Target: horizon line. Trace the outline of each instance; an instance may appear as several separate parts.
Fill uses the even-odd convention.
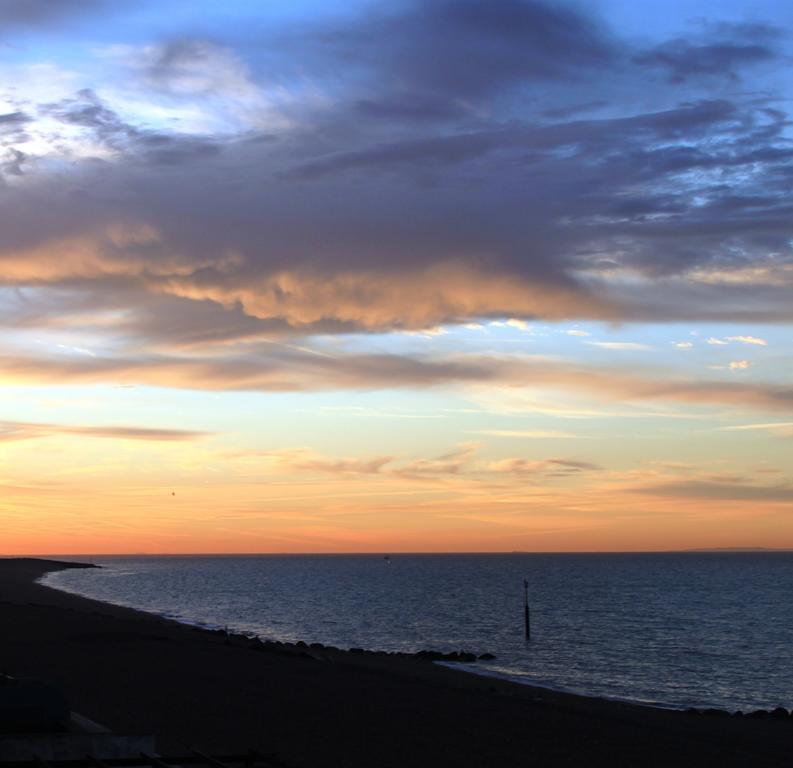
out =
[[[209,552],[122,552],[104,553],[100,552],[0,554],[0,559],[25,558],[88,557],[246,557],[287,556],[292,557],[309,556],[438,556],[473,555],[571,555],[600,554],[646,554],[717,553],[793,552],[793,547],[772,547],[735,546],[731,547],[708,547],[673,549],[641,550],[514,550],[480,551],[399,551],[389,550],[361,552],[357,551],[343,552]]]

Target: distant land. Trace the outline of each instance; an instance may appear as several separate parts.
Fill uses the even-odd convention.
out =
[[[789,548],[752,547],[721,547],[719,548],[702,548],[681,550],[687,552],[767,552],[791,552],[793,549]]]

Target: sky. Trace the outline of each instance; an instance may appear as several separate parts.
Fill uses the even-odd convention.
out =
[[[793,6],[776,0],[602,0],[587,3],[523,0],[224,0],[5,0],[0,15],[0,554],[533,551],[639,551],[713,547],[793,547],[793,127]]]

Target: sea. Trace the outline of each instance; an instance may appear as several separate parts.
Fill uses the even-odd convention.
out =
[[[102,569],[68,570],[49,574],[42,580],[49,586],[119,605],[132,607],[190,624],[248,634],[271,640],[317,642],[339,647],[411,652],[424,649],[495,654],[496,659],[463,666],[472,673],[497,676],[523,683],[582,694],[676,708],[722,708],[730,711],[793,707],[793,552],[693,552],[646,554],[456,554],[196,556],[105,556],[74,558],[100,564]],[[524,579],[528,582],[531,636],[527,642],[524,631]]]

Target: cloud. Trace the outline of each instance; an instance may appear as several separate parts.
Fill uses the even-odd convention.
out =
[[[746,370],[753,364],[747,360],[739,360],[737,361],[731,361],[729,364],[729,370],[735,371],[738,370]]]
[[[94,426],[53,424],[28,422],[0,421],[0,443],[44,438],[62,435],[129,440],[158,441],[190,441],[208,436],[207,432],[177,429],[135,427],[131,426]]]
[[[515,438],[548,439],[572,439],[580,437],[575,434],[567,432],[555,430],[512,430],[484,429],[482,430],[470,430],[470,434],[476,434],[496,437]]]
[[[238,95],[244,97],[255,97],[259,90],[251,83],[249,71],[233,53],[206,40],[183,38],[162,44],[147,46],[142,52],[129,50],[136,58],[129,63],[138,68],[150,87],[175,95],[213,94],[221,92],[227,95]]]
[[[741,482],[710,482],[702,480],[693,480],[689,481],[671,481],[633,489],[635,493],[664,497],[745,502],[767,502],[788,504],[793,501],[793,486],[786,484],[767,486],[748,484]]]
[[[365,475],[380,474],[386,465],[394,461],[394,456],[375,457],[370,459],[341,459],[335,460],[322,457],[305,457],[301,459],[299,455],[288,462],[290,467],[298,471],[317,472],[339,475]]]
[[[323,30],[321,41],[333,58],[343,58],[361,66],[380,82],[397,83],[377,103],[393,104],[396,95],[433,95],[443,104],[479,99],[506,91],[532,81],[558,81],[586,73],[592,67],[605,67],[615,58],[609,34],[590,17],[558,4],[533,0],[491,0],[485,4],[471,0],[414,0],[393,5],[387,10],[377,10],[355,22]]]
[[[761,338],[745,335],[738,335],[736,336],[730,336],[723,338],[709,337],[706,343],[710,345],[719,346],[729,345],[731,343],[739,343],[757,346],[767,346],[768,342]],[[731,363],[729,367],[748,367],[749,363],[742,366]],[[738,362],[746,363],[746,361],[740,361]]]
[[[431,357],[388,354],[321,354],[287,345],[265,345],[257,349],[252,346],[244,356],[224,355],[220,358],[195,356],[144,356],[136,358],[73,356],[46,359],[5,355],[0,357],[3,382],[17,384],[86,384],[90,383],[139,384],[185,389],[302,392],[341,390],[365,390],[485,385],[513,392],[522,389],[555,387],[608,401],[643,401],[672,402],[704,406],[733,405],[750,409],[793,411],[793,388],[775,383],[674,378],[654,369],[606,369],[525,356],[465,355]]]
[[[106,0],[4,0],[0,10],[0,31],[10,28],[29,26],[38,26],[54,23],[70,16],[78,15],[105,8],[112,8],[116,3]]]
[[[760,338],[749,336],[729,336],[726,341],[737,342],[752,345],[767,346],[768,342],[765,340]]]
[[[767,431],[779,437],[793,437],[793,422],[772,422],[770,423],[765,423],[742,425],[730,426],[721,428],[721,431],[734,431],[738,432],[747,431]]]
[[[680,38],[667,41],[636,56],[634,60],[640,66],[659,69],[666,72],[671,83],[680,84],[692,78],[722,78],[735,81],[739,79],[739,71],[748,66],[767,63],[777,58],[779,54],[777,47],[780,35],[779,30],[763,24],[720,24],[706,29],[706,34],[698,40]]]
[[[411,459],[395,456],[382,456],[363,458],[348,458],[338,459],[324,456],[308,449],[303,449],[266,452],[265,456],[276,461],[281,466],[296,472],[318,473],[342,476],[364,476],[379,475],[394,478],[418,480],[425,479],[439,479],[444,477],[461,475],[468,468],[478,448],[477,443],[464,443],[453,450],[438,457]]]
[[[9,130],[0,159],[5,179],[0,227],[0,287],[25,291],[26,301],[2,313],[7,326],[43,327],[90,306],[116,310],[115,335],[153,354],[176,347],[288,336],[414,330],[500,319],[563,321],[792,321],[793,258],[787,180],[793,166],[787,115],[776,98],[716,88],[706,66],[690,62],[681,83],[653,82],[653,109],[643,107],[648,76],[667,67],[634,64],[641,52],[592,15],[566,5],[515,0],[431,0],[362,9],[340,23],[328,19],[267,35],[268,68],[249,51],[190,36],[142,46],[106,46],[101,61],[131,74],[123,88],[97,74],[59,83],[59,97],[16,99],[0,120]],[[754,40],[774,57],[778,39],[767,29],[713,27],[697,33],[695,44],[713,57],[720,42]],[[729,50],[732,71],[762,63]]]
[[[166,133],[139,128],[126,121],[92,90],[87,88],[79,91],[73,96],[42,106],[41,113],[67,126],[79,129],[94,143],[108,152],[121,154],[155,166],[169,166],[193,162],[218,154],[221,150],[221,144],[216,140],[199,136],[182,136],[177,138]]]
[[[518,458],[510,458],[491,462],[488,467],[492,472],[521,475],[539,475],[559,477],[564,477],[592,471],[599,471],[603,468],[593,463],[563,459],[529,460]]]
[[[605,349],[611,350],[628,351],[641,351],[651,349],[651,347],[642,343],[630,342],[607,342],[589,341],[585,343]]]
[[[395,469],[395,473],[401,477],[411,479],[456,476],[462,473],[469,465],[480,446],[476,443],[463,443],[453,450],[438,457],[429,459],[421,458],[408,461]]]
[[[436,457],[424,458],[411,458],[392,455],[360,458],[335,458],[324,456],[308,449],[295,449],[265,452],[259,455],[276,463],[278,467],[299,473],[305,472],[325,474],[348,478],[359,476],[369,477],[375,476],[406,481],[451,481],[457,479],[469,481],[489,482],[510,477],[525,477],[530,476],[552,478],[572,476],[587,472],[600,471],[601,467],[589,462],[560,458],[529,460],[521,458],[510,458],[494,461],[478,460],[479,443],[463,443],[446,453]]]

